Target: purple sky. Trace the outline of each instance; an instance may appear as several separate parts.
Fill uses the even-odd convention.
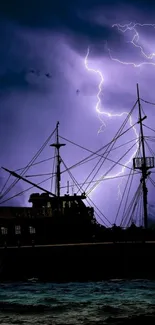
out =
[[[125,63],[132,62],[137,64],[148,60],[144,58],[139,48],[135,48],[131,41],[134,35],[134,30],[122,32],[116,27],[112,27],[113,24],[126,24],[132,21],[144,24],[154,24],[155,5],[150,1],[148,7],[148,1],[108,1],[98,0],[58,1],[43,0],[24,1],[17,0],[13,1],[5,0],[0,2],[0,36],[1,40],[0,53],[0,146],[1,150],[0,161],[0,166],[4,166],[13,170],[25,166],[40,147],[54,128],[58,119],[60,123],[60,133],[65,137],[93,151],[98,149],[109,141],[123,122],[124,118],[114,117],[110,119],[104,116],[104,120],[107,126],[102,132],[98,134],[101,124],[96,111],[97,95],[100,80],[99,75],[86,71],[84,60],[89,46],[90,52],[88,62],[89,68],[101,70],[104,80],[101,96],[101,111],[116,113],[129,112],[136,99],[136,83],[139,82],[141,97],[149,101],[155,102],[154,82],[155,66],[151,65],[145,65],[136,68],[132,65],[124,65],[110,58],[108,48],[112,57]],[[113,222],[116,209],[119,205],[118,192],[118,184],[121,180],[116,179],[112,181],[105,181],[93,192],[92,199],[108,218]],[[139,37],[139,44],[144,48],[146,55],[155,52],[155,28],[150,26],[138,27]],[[62,155],[68,167],[89,154],[68,144],[62,151]],[[84,181],[95,162],[85,165],[73,172],[79,183]],[[146,124],[154,128],[155,107],[144,104],[143,107],[148,117]],[[47,162],[45,166],[41,165],[35,171],[44,173],[50,172],[52,168],[52,162]],[[29,193],[18,199],[12,204],[22,203],[26,206]],[[53,155],[52,148],[47,148],[40,159],[48,158]],[[119,144],[135,138],[134,132],[132,130]],[[116,160],[125,148],[110,155],[111,159]],[[107,162],[104,168],[96,178],[103,174],[112,164]],[[17,187],[16,192],[26,187],[21,181]],[[2,185],[7,174],[0,170]],[[153,187],[150,187],[150,203],[154,197]],[[113,173],[118,172],[121,167],[117,166]],[[33,181],[40,182],[40,178],[34,178]],[[133,117],[135,123],[136,118],[136,111]],[[34,70],[39,73],[31,73],[30,70]],[[125,181],[121,184],[123,191]],[[64,178],[65,186],[68,178]],[[45,75],[50,73],[50,79]],[[34,169],[28,174],[35,173]],[[75,93],[79,88],[79,94]]]

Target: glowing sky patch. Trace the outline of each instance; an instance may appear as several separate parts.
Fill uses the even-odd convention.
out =
[[[98,132],[101,132],[104,126],[105,127],[106,127],[106,123],[104,121],[101,117],[104,116],[110,118],[118,118],[123,116],[127,116],[130,114],[127,112],[117,113],[113,114],[107,111],[102,110],[101,105],[101,101],[100,96],[102,92],[103,82],[104,84],[104,78],[101,71],[93,68],[90,68],[89,65],[88,61],[89,55],[89,47],[84,61],[85,67],[88,71],[89,72],[97,74],[99,77],[99,81],[97,97],[97,101],[95,109],[99,117],[99,118],[102,122],[102,124]],[[111,179],[111,178],[119,176],[125,172],[126,168],[132,161],[135,156],[138,149],[139,145],[137,141],[139,137],[138,133],[132,119],[132,116],[130,116],[129,119],[129,123],[133,130],[135,136],[136,148],[130,158],[125,164],[124,167],[122,167],[121,171],[115,174],[110,175],[106,176],[101,176],[99,181],[97,182],[95,186],[93,186],[93,190],[100,184],[100,180],[105,179]],[[91,188],[88,192],[88,194],[92,192]],[[118,188],[120,194],[120,187],[118,184]]]
[[[154,90],[155,66],[154,30],[153,18],[155,7],[152,1],[150,4],[139,1],[115,1],[85,0],[71,1],[67,0],[65,4],[58,0],[53,6],[53,1],[40,0],[39,5],[36,0],[30,2],[17,0],[18,5],[7,4],[11,1],[6,0],[4,5],[1,1],[0,8],[1,25],[0,32],[1,40],[0,67],[0,165],[13,170],[21,166],[25,166],[54,128],[57,120],[60,120],[60,134],[94,151],[108,142],[128,114],[136,99],[136,83],[139,83],[141,97],[154,102]],[[107,180],[93,190],[93,198],[95,202],[112,220],[116,210],[115,200],[117,201],[119,179]],[[68,143],[61,153],[68,167],[87,155],[81,150],[72,149]],[[146,112],[148,125],[154,128],[155,111],[154,107],[148,107],[143,103],[143,107]],[[75,176],[79,183],[83,183],[88,173],[87,167],[83,165],[80,170],[74,171]],[[36,173],[50,172],[52,167],[51,161],[44,166],[38,167]],[[136,147],[125,162],[126,166],[131,166]],[[125,167],[117,166],[113,173],[122,175],[125,171]],[[133,136],[136,140],[139,129],[137,125],[130,134],[128,140]],[[39,76],[26,73],[31,69],[41,71]],[[27,204],[29,192],[24,198],[20,197],[21,204]],[[149,193],[150,199],[154,201],[154,189],[150,189]],[[136,112],[129,124],[133,125],[137,120]],[[43,156],[48,157],[53,155],[50,148]],[[110,155],[114,162],[117,158],[115,151]],[[42,77],[44,73],[49,73],[51,78]],[[111,192],[113,196],[113,206],[111,206]],[[106,171],[103,169],[97,179]],[[111,165],[107,161],[106,170]],[[35,178],[35,182],[39,182],[40,178]],[[105,47],[106,41],[110,52]],[[66,184],[67,178],[61,180]],[[120,156],[125,149],[121,148]],[[26,186],[22,182],[20,187]],[[109,175],[114,176],[111,171]]]
[[[116,28],[121,32],[124,34],[125,34],[130,31],[131,32],[133,33],[133,36],[129,42],[138,50],[144,59],[139,63],[137,63],[129,61],[122,61],[117,58],[114,58],[111,53],[111,51],[112,50],[108,49],[110,57],[113,61],[115,61],[124,65],[131,65],[137,68],[141,67],[145,65],[151,65],[155,66],[155,62],[152,61],[155,59],[155,52],[152,52],[149,54],[146,53],[142,45],[140,45],[140,35],[138,31],[137,30],[138,27],[144,28],[149,27],[151,27],[155,29],[155,24],[146,23],[144,24],[138,23],[134,23],[130,22],[129,24],[123,24],[125,25],[118,24],[114,24],[113,23],[112,28]]]

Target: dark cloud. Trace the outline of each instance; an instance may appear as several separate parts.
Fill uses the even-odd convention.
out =
[[[73,29],[77,24],[80,19],[78,19],[78,10],[88,10],[100,5],[106,5],[112,1],[94,1],[90,0],[88,1],[74,0],[76,1],[69,0],[63,1],[59,0],[55,1],[47,0],[44,1],[42,0],[38,2],[37,0],[23,0],[22,2],[19,0],[15,0],[13,3],[11,0],[7,0],[0,3],[1,15],[7,18],[18,22],[23,25],[34,27],[45,27],[49,28],[54,27],[58,28],[58,26],[64,27],[65,26],[71,27]]]
[[[34,92],[37,91],[46,93],[45,92],[47,88],[48,88],[44,80],[43,84],[38,82],[39,78],[45,77],[43,79],[48,78],[48,79],[52,78],[49,73],[44,73],[40,74],[40,72],[36,70],[28,70],[28,69],[25,71],[21,70],[23,71],[18,72],[18,71],[7,70],[4,74],[0,76],[0,94],[4,94],[5,90],[7,92],[11,90],[17,90],[18,88],[18,91],[22,90],[27,91],[25,90],[30,90]]]
[[[139,0],[138,1],[130,0],[122,1],[124,0],[68,0],[64,1],[60,0],[55,1],[49,0],[32,0],[22,0],[24,1],[16,0],[13,1],[9,0],[4,0],[0,2],[0,11],[2,16],[12,20],[16,21],[21,24],[33,27],[47,27],[49,28],[54,27],[58,28],[58,26],[64,27],[65,26],[70,27],[73,31],[74,27],[75,29],[81,29],[85,26],[79,24],[83,22],[79,17],[79,12],[87,12],[99,8],[110,9],[111,16],[114,16],[120,9],[120,12],[123,6],[129,7],[133,7],[139,10],[139,12],[145,11],[145,13],[151,12],[155,7],[154,1],[153,1]],[[124,16],[127,16],[129,13],[124,12]],[[114,11],[117,9],[117,12]]]
[[[117,43],[118,43],[121,37],[116,29],[111,30],[111,22],[115,23],[119,20],[136,19],[135,13],[138,9],[138,16],[150,13],[154,9],[155,5],[153,1],[148,2],[146,1],[130,1],[98,0],[74,0],[76,1],[68,0],[64,1],[60,0],[55,1],[47,0],[32,0],[22,0],[24,1],[16,0],[13,1],[9,0],[0,2],[0,15],[4,18],[20,25],[36,29],[46,29],[55,30],[65,34],[75,47],[82,47],[83,42],[94,43],[96,44],[100,41],[111,39]],[[95,10],[99,13],[103,12],[103,25],[97,23],[94,19],[97,12],[96,12],[90,17],[89,13],[91,13]],[[109,24],[104,24],[105,17]],[[81,40],[81,44],[78,44],[77,40]],[[134,16],[133,13],[133,7],[134,9]]]
[[[0,77],[0,89],[2,90],[7,89],[7,90],[11,88],[23,88],[28,87],[29,84],[27,80],[26,79],[26,73],[23,71],[22,71],[19,73],[11,71],[7,71],[5,74]]]
[[[0,2],[0,15],[1,19],[0,28],[1,47],[0,52],[0,66],[12,69],[12,66],[20,67],[20,71],[30,67],[37,69],[42,67],[43,61],[35,51],[33,51],[33,57],[30,55],[29,42],[18,35],[17,31],[21,28],[25,28],[37,31],[42,34],[44,30],[51,30],[65,36],[65,42],[67,42],[78,52],[83,53],[88,46],[94,47],[93,55],[103,55],[107,50],[106,44],[112,44],[113,49],[119,46],[120,50],[123,42],[123,35],[115,28],[111,28],[111,24],[119,22],[135,19],[138,11],[138,20],[140,16],[146,16],[152,12],[155,6],[154,1],[150,1],[148,6],[148,1],[142,1],[104,0],[68,0],[64,1],[60,0],[55,1],[49,0],[22,0],[4,0]],[[102,23],[97,21],[96,18],[100,14]],[[14,76],[16,85],[16,79],[22,77],[18,75]],[[22,78],[23,85],[28,86]],[[12,73],[8,79],[13,78]],[[5,77],[8,78],[8,71]]]
[[[37,48],[30,42],[28,37],[26,37],[26,31],[21,28],[17,23],[4,19],[4,15],[0,23],[0,37],[1,41],[0,54],[0,96],[5,91],[10,91],[10,89],[40,91],[40,92],[46,89],[42,84],[40,88],[39,77],[45,77],[47,78],[46,74],[48,73],[45,68],[44,62]],[[42,74],[39,73],[41,68]],[[32,46],[34,47],[32,51]]]
[[[113,119],[103,118],[109,128],[97,136],[97,132],[102,122],[97,117],[96,107],[98,86],[100,81],[99,76],[86,70],[84,63],[84,57],[87,51],[87,47],[90,46],[89,67],[96,69],[101,69],[104,77],[103,90],[101,100],[101,110],[108,110],[112,112],[119,112],[125,109],[129,111],[136,97],[136,83],[139,76],[135,77],[135,69],[130,66],[124,66],[110,59],[107,47],[111,49],[113,57],[117,57],[124,61],[131,59],[135,60],[131,44],[126,42],[126,37],[115,28],[111,28],[113,23],[127,23],[131,21],[146,22],[153,22],[155,1],[148,1],[76,0],[30,0],[1,0],[0,5],[0,37],[1,41],[0,52],[0,139],[1,165],[14,169],[25,166],[54,127],[57,120],[61,122],[61,134],[93,150],[110,138],[113,133],[112,127]],[[148,85],[152,75],[152,86],[154,79],[153,68],[151,73],[142,68],[143,77],[141,83],[143,83],[143,90],[148,92]],[[66,146],[65,157],[70,167],[74,154]],[[98,199],[102,195],[100,207],[102,208],[104,188],[98,194]],[[40,74],[28,72],[31,70],[40,71]],[[118,126],[117,119],[114,119],[114,127]],[[49,166],[44,172],[50,172],[51,164]],[[148,95],[153,94],[153,87]],[[81,175],[85,178],[87,171]],[[148,79],[146,84],[146,74],[148,74]],[[75,93],[79,89],[79,96]],[[52,75],[51,79],[46,74]],[[111,201],[111,190],[109,196]],[[76,177],[81,178],[80,174]]]

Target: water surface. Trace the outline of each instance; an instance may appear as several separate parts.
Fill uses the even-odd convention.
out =
[[[112,280],[107,282],[85,283],[49,284],[27,282],[27,283],[4,284],[0,284],[0,324],[22,324],[27,325],[31,324],[35,325],[39,324],[54,325],[72,324],[95,325],[108,324],[125,325],[134,324],[141,325],[139,324],[155,325],[155,281],[136,280],[134,281]]]

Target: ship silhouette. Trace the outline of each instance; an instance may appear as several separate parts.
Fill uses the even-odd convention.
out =
[[[155,277],[155,268],[154,264],[155,252],[155,231],[149,219],[149,215],[153,218],[153,202],[149,213],[147,198],[148,194],[147,183],[149,178],[154,186],[155,183],[151,177],[151,171],[154,167],[154,155],[146,156],[146,140],[143,129],[146,116],[143,112],[141,105],[142,100],[139,95],[139,89],[137,84],[137,100],[119,131],[106,147],[106,151],[102,155],[101,150],[94,152],[90,150],[89,160],[97,155],[100,162],[107,160],[112,162],[116,165],[123,166],[120,159],[114,161],[108,156],[117,140],[129,130],[122,129],[130,118],[134,109],[138,106],[138,119],[136,123],[139,127],[139,136],[136,140],[138,144],[136,153],[132,160],[133,164],[130,170],[129,176],[120,201],[114,224],[107,228],[104,222],[100,224],[95,215],[100,212],[102,220],[109,221],[93,202],[90,198],[88,192],[83,191],[84,183],[79,185],[72,175],[71,170],[74,166],[67,168],[60,154],[60,149],[66,145],[59,141],[68,139],[59,136],[59,122],[57,122],[56,127],[39,152],[39,154],[55,135],[55,142],[49,145],[54,148],[55,154],[54,172],[49,176],[55,179],[55,193],[29,180],[32,175],[26,174],[33,164],[38,154],[31,161],[20,173],[3,167],[4,170],[16,179],[6,189],[4,184],[0,199],[0,281],[13,281],[35,279],[42,281],[82,281],[103,280],[109,278],[150,278]],[[27,183],[39,190],[39,193],[32,193],[29,198],[32,207],[18,207],[4,205],[9,199],[5,197],[20,180]],[[62,195],[61,188],[62,162],[66,168],[65,171],[69,173],[77,189],[77,193],[69,194],[69,182],[67,186],[67,193]],[[138,187],[129,201],[129,194],[134,174],[140,175]],[[99,181],[92,173],[92,178],[89,184],[92,190]],[[122,218],[118,225],[117,218],[121,210]],[[92,206],[83,202],[88,199]],[[83,164],[85,159],[78,163]],[[129,129],[133,128],[132,124]],[[99,167],[97,162],[96,167]]]

